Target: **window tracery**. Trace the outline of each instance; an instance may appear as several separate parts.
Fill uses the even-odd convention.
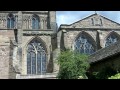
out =
[[[118,41],[118,37],[113,33],[109,35],[106,40],[105,47],[109,46],[109,45],[113,44]]]
[[[76,39],[75,44],[74,48],[75,46],[75,51],[80,52],[78,53],[91,54],[95,52],[95,49],[90,39],[90,38],[83,34],[82,34]]]

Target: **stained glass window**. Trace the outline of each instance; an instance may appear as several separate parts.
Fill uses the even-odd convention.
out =
[[[75,42],[74,48],[75,46],[75,51],[80,52],[78,53],[91,54],[95,52],[95,50],[94,45],[93,47],[91,40],[90,41],[90,37],[85,36],[87,35],[81,34],[77,39]]]
[[[118,41],[118,39],[117,34],[116,36],[113,32],[113,34],[109,35],[107,39],[106,40],[105,47],[109,46],[109,45],[113,44]]]
[[[15,20],[13,15],[11,14],[9,14],[7,20],[7,28],[14,28],[14,24]]]
[[[39,25],[39,17],[35,15],[34,15],[32,19],[32,29],[39,29],[40,28]]]
[[[27,53],[27,74],[42,74],[46,73],[46,52],[40,41],[37,39],[35,39],[31,41],[28,46]]]

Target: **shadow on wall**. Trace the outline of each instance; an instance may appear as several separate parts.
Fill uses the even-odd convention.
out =
[[[51,51],[50,55],[50,59],[47,65],[47,73],[52,73],[53,71],[53,53]]]

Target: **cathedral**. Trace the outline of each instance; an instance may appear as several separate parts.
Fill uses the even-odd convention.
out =
[[[78,52],[87,54],[93,56],[91,57],[90,58],[90,62],[93,63],[97,61],[99,59],[99,61],[103,59],[100,53],[99,52],[104,52],[105,54],[104,49],[108,48],[117,43],[120,39],[120,24],[109,19],[103,16],[96,13],[68,25],[66,24],[61,24],[60,27],[57,27],[56,16],[56,11],[0,11],[0,78],[3,79],[31,79],[38,78],[36,79],[43,78],[56,78],[56,76],[59,70],[59,67],[57,63],[57,57],[59,54],[61,50],[69,49],[78,51]],[[108,57],[111,55],[105,55]],[[95,58],[98,56],[99,56],[99,58]]]

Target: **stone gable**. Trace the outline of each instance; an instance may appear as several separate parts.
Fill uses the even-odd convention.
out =
[[[103,16],[96,14],[92,14],[94,15],[91,15],[76,22],[69,25],[62,24],[61,27],[62,28],[120,28],[120,24],[113,21]]]

